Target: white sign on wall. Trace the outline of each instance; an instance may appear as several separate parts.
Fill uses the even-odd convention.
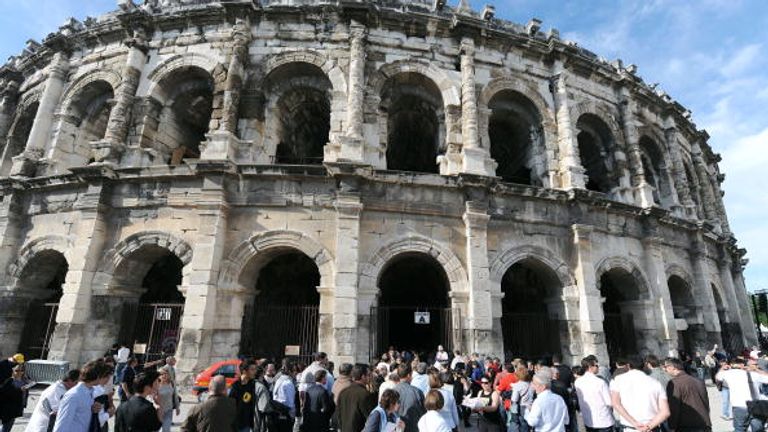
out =
[[[172,316],[172,309],[167,307],[159,307],[161,308],[157,308],[156,315],[156,319],[160,321],[170,321]]]
[[[420,324],[425,325],[430,324],[430,312],[418,312],[418,311],[414,313],[414,321],[416,324]]]

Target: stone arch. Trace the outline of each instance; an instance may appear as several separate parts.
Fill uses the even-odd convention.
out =
[[[461,262],[455,254],[449,249],[440,244],[421,236],[412,235],[406,238],[395,241],[379,248],[361,268],[359,286],[362,291],[370,293],[378,291],[378,280],[385,266],[396,256],[406,253],[422,253],[432,257],[441,265],[447,276],[450,288],[450,294],[461,293],[468,293],[468,281],[466,272]]]
[[[507,270],[513,265],[525,259],[532,259],[539,262],[553,271],[557,276],[560,283],[564,289],[564,294],[566,294],[565,290],[570,288],[573,292],[567,293],[578,297],[575,278],[567,264],[548,249],[539,246],[531,245],[522,246],[511,248],[496,256],[490,264],[490,273],[491,289],[499,293],[502,279]]]
[[[673,167],[669,156],[668,147],[665,142],[662,135],[657,131],[655,127],[640,128],[641,132],[638,144],[646,182],[653,187],[653,194],[654,200],[659,206],[666,207],[670,207],[673,203],[676,192],[673,185],[671,172]]]
[[[694,280],[689,271],[681,265],[676,263],[672,263],[666,266],[665,272],[667,281],[671,276],[676,276],[681,279],[691,287],[694,287]]]
[[[638,265],[625,257],[612,256],[614,257],[607,257],[601,260],[596,267],[596,280],[598,284],[603,275],[612,270],[620,269],[627,273],[636,281],[639,292],[638,293],[639,298],[646,300],[650,299],[652,295],[650,285],[644,273]]]
[[[94,70],[85,72],[74,78],[64,92],[61,98],[62,102],[59,112],[64,113],[68,112],[77,95],[90,85],[99,81],[107,82],[115,93],[122,83],[122,77],[118,72],[111,70],[104,69],[100,70]]]
[[[333,258],[326,248],[314,239],[299,232],[287,230],[259,232],[236,246],[224,261],[219,279],[220,288],[238,291],[247,290],[248,285],[255,280],[259,270],[275,255],[286,250],[296,250],[311,258],[316,264],[320,273],[322,286],[331,287],[335,284],[335,271]]]
[[[423,63],[412,60],[399,60],[382,66],[370,77],[368,85],[374,95],[380,95],[388,79],[402,73],[416,73],[424,76],[433,81],[440,91],[446,111],[449,106],[461,106],[460,90],[448,74],[443,70],[429,63]]]
[[[346,78],[342,69],[326,56],[318,52],[309,50],[302,50],[298,51],[290,51],[268,56],[263,65],[262,70],[262,77],[266,77],[275,70],[282,66],[292,63],[306,63],[314,65],[324,72],[326,76],[332,84],[334,92],[340,92],[346,94],[347,88]]]
[[[27,141],[35,119],[41,96],[42,90],[38,88],[22,95],[15,109],[15,115],[8,129],[4,144],[2,165],[0,167],[0,176],[5,176],[9,175],[12,163],[12,158],[24,152],[26,148]]]
[[[55,251],[61,254],[69,261],[69,252],[72,246],[72,240],[65,237],[57,235],[48,235],[33,239],[24,245],[18,253],[18,257],[9,266],[8,273],[14,280],[14,285],[16,285],[28,263],[40,252],[48,250]]]
[[[577,124],[579,118],[586,114],[594,115],[604,122],[608,127],[618,148],[625,149],[625,144],[624,135],[622,127],[619,122],[619,113],[607,104],[596,102],[591,100],[587,100],[571,105],[570,109],[570,113],[572,124]]]
[[[185,68],[194,67],[201,69],[210,74],[215,85],[215,89],[214,93],[223,93],[226,77],[226,67],[210,57],[195,53],[186,53],[172,56],[158,65],[148,74],[149,86],[147,90],[147,95],[156,99],[161,103],[165,103],[165,98],[160,90],[160,86],[163,81],[176,72]]]

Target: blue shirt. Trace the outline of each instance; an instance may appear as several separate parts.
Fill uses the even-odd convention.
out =
[[[81,382],[66,393],[60,403],[55,425],[53,432],[88,432],[89,426],[91,421],[92,407],[94,400],[92,395],[94,390]]]
[[[291,417],[296,417],[295,394],[296,389],[291,379],[287,375],[281,374],[274,384],[273,395],[274,400],[287,406],[290,410]]]
[[[529,412],[525,415],[525,419],[528,424],[538,432],[565,432],[565,425],[569,423],[568,410],[562,397],[553,393],[549,390],[545,390],[537,395]]]
[[[426,395],[430,388],[429,389],[428,375],[424,374],[420,374],[415,372],[412,375],[412,379],[410,384],[420,390],[421,390],[422,394]]]

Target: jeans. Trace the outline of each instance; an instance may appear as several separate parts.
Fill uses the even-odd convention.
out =
[[[509,416],[510,417],[507,428],[507,432],[529,432],[529,427],[524,419],[523,415],[518,414],[514,413],[510,413]]]
[[[127,365],[127,363],[117,363],[114,376],[113,379],[114,384],[117,385],[122,381],[122,373],[125,368]]]
[[[733,420],[734,432],[748,432],[749,428],[753,432],[763,432],[764,428],[764,423],[762,420],[751,418],[748,413],[746,408],[737,407],[733,407]]]
[[[171,432],[172,423],[173,419],[173,414],[174,410],[173,409],[169,409],[164,413],[162,421],[162,427],[161,431],[164,432]]]
[[[730,395],[729,388],[725,387],[722,387],[721,394],[722,402],[721,404],[722,416],[729,418],[732,416],[729,395]]]

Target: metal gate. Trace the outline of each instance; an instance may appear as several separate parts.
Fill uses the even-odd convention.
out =
[[[125,304],[123,311],[123,324],[120,338],[121,342],[126,343],[134,347],[136,353],[142,355],[145,362],[157,360],[165,356],[175,354],[180,336],[180,326],[184,308],[183,304],[158,303],[160,304]]]
[[[610,313],[605,313],[604,324],[604,331],[608,353],[612,363],[619,357],[633,355],[637,352],[633,318],[632,314]]]
[[[531,358],[548,358],[557,353],[561,352],[559,321],[553,320],[545,313],[503,313],[501,322],[505,354],[508,358],[516,357]]]
[[[286,306],[264,305],[256,303],[246,306],[242,324],[242,334],[240,351],[242,355],[253,357],[280,359],[286,356],[286,346],[298,346],[299,350],[298,361],[311,362],[312,356],[318,349],[319,327],[319,306]]]
[[[426,347],[430,352],[436,350],[438,344],[442,344],[446,351],[450,352],[456,347],[462,347],[463,328],[460,309],[456,308],[421,308],[405,306],[372,306],[370,312],[370,325],[369,356],[373,360],[386,351],[390,345],[397,345],[396,340],[399,335],[391,335],[391,328],[392,320],[407,321],[403,324],[413,324],[413,330],[418,332],[419,326],[414,321],[414,312],[430,312],[430,326],[436,326],[431,333],[431,340],[425,340],[424,343],[435,345]],[[403,326],[404,331],[408,331],[408,326]],[[402,349],[410,347],[398,347]]]
[[[46,359],[50,348],[51,339],[55,329],[57,312],[59,307],[58,303],[42,303],[37,301],[30,304],[25,322],[21,340],[20,341],[19,352],[24,353],[28,359]]]

